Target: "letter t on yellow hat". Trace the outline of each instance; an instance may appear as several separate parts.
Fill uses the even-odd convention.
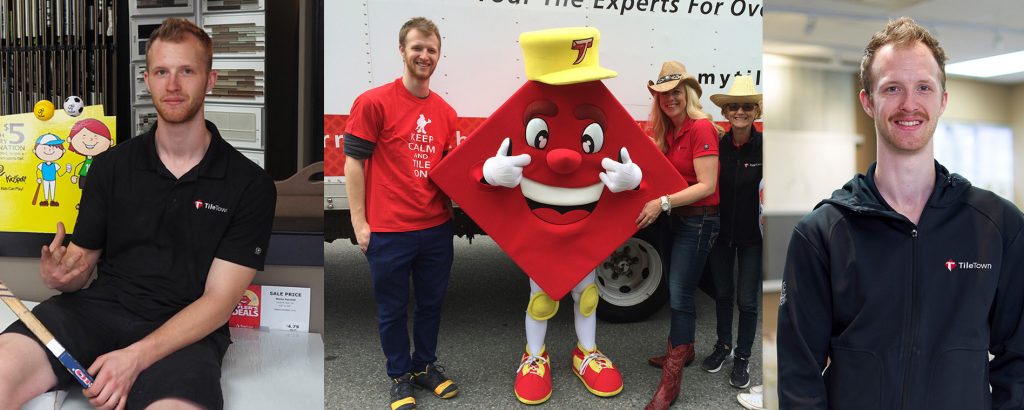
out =
[[[600,80],[617,76],[616,72],[599,65],[600,32],[594,27],[574,27],[543,30],[521,33],[519,40],[523,51],[527,79],[553,85],[563,85]]]

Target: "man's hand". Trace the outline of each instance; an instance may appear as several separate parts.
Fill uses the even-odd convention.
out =
[[[491,185],[513,188],[521,182],[524,167],[530,164],[532,158],[527,154],[522,154],[515,156],[508,156],[509,151],[510,139],[506,137],[502,142],[495,156],[487,159],[483,166],[483,175],[486,182]]]
[[[84,287],[83,275],[87,276],[91,274],[92,266],[80,248],[73,252],[68,252],[68,248],[62,245],[66,234],[63,222],[58,222],[56,235],[50,245],[42,247],[41,256],[40,274],[43,282],[48,288],[62,290],[67,287],[81,282]]]
[[[642,171],[637,165],[631,162],[627,149],[623,146],[620,151],[620,155],[621,163],[609,158],[602,159],[602,167],[607,171],[599,173],[600,180],[606,185],[610,192],[615,193],[635,189],[639,186],[642,178]]]
[[[364,223],[362,224],[355,224],[354,231],[358,246],[363,253],[366,253],[369,245],[371,229],[368,223]]]
[[[124,409],[131,388],[140,373],[144,368],[142,355],[136,352],[132,345],[124,349],[113,351],[97,358],[89,368],[88,372],[95,376],[95,383],[83,392],[93,406],[101,410]]]

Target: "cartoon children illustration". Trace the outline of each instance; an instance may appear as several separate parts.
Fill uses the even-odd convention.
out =
[[[61,169],[60,164],[56,162],[64,155],[65,149],[63,145],[64,141],[54,134],[48,133],[38,137],[33,151],[36,156],[45,162],[38,163],[36,175],[37,177],[37,183],[41,186],[44,193],[44,200],[38,204],[41,206],[59,206],[59,204],[55,199],[55,194],[56,180],[58,176],[62,176],[70,172],[72,167],[70,163],[66,165],[66,169]],[[39,186],[33,198],[33,205],[35,204],[38,197]]]
[[[107,126],[97,119],[88,118],[78,121],[72,127],[67,140],[70,151],[86,157],[83,161],[75,166],[71,179],[72,184],[77,183],[80,189],[84,189],[86,177],[94,157],[110,148],[113,143],[110,132]]]

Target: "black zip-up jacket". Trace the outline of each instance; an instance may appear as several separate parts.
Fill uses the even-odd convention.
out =
[[[753,128],[749,141],[738,148],[734,146],[732,130],[724,135],[719,145],[720,165],[719,191],[720,197],[721,223],[718,240],[725,241],[730,245],[759,245],[762,238],[759,225],[759,206],[758,187],[762,178],[762,133]]]
[[[936,185],[916,226],[884,202],[874,183],[875,164],[870,167],[867,176],[858,175],[797,224],[788,249],[778,321],[779,398],[782,409],[1024,409],[1024,240],[1021,236],[1024,217],[1014,205],[948,171],[936,162]]]

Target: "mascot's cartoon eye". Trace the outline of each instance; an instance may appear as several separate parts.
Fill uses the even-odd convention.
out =
[[[533,118],[528,123],[526,127],[526,141],[529,146],[542,150],[546,148],[549,136],[548,127],[545,121],[540,118]]]
[[[582,137],[582,149],[584,153],[592,154],[601,150],[604,140],[603,130],[598,123],[592,123],[585,128]]]

